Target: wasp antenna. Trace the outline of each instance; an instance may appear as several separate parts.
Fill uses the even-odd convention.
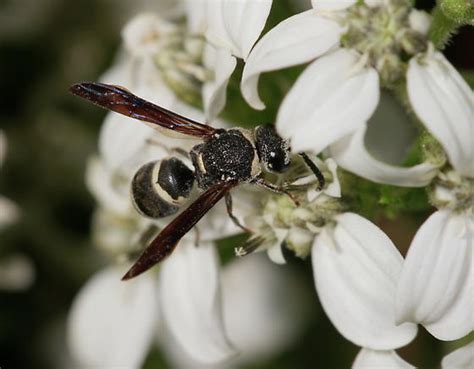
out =
[[[303,152],[298,153],[303,159],[305,163],[314,174],[316,177],[318,181],[318,191],[321,191],[324,187],[325,183],[325,179],[323,174],[322,173],[313,161],[309,158],[307,154]]]

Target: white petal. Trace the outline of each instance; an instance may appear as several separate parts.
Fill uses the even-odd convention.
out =
[[[207,119],[211,121],[221,112],[225,105],[226,101],[226,91],[229,80],[237,64],[236,58],[232,56],[228,50],[221,48],[216,48],[207,43],[204,53],[204,64],[208,69],[213,71],[214,77],[212,81],[204,83],[202,92],[204,107]]]
[[[112,112],[107,115],[107,116],[102,126],[99,138],[99,149],[106,167],[115,172],[115,170],[131,174],[147,161],[142,155],[146,148],[147,140],[151,139],[156,133],[153,129],[145,125]],[[167,153],[163,150],[160,157],[162,157]]]
[[[292,150],[296,152],[308,150],[318,154],[327,146],[349,133],[354,131],[369,119],[375,110],[379,99],[378,73],[372,68],[363,68],[356,63],[360,62],[360,54],[346,49],[340,49],[332,53],[324,56],[311,64],[300,76],[284,100],[278,113],[276,125],[277,129],[283,137],[291,139]]]
[[[109,84],[113,84],[123,86],[132,86],[133,66],[132,57],[125,51],[121,50],[115,58],[112,66],[100,76],[99,82]]]
[[[246,59],[252,47],[258,38],[264,27],[270,11],[272,0],[219,0],[210,2],[208,10],[209,28],[206,34],[209,40],[218,46],[226,48],[239,58]]]
[[[333,180],[327,187],[323,192],[327,195],[333,197],[340,198],[341,196],[341,187],[339,179],[337,173],[337,167],[338,167],[336,163],[332,158],[327,158],[325,162],[332,176]]]
[[[272,5],[272,0],[242,0],[238,1],[232,0],[223,0],[222,12],[225,26],[229,35],[240,52],[235,55],[245,60],[256,41],[260,35],[264,27]]]
[[[282,228],[272,227],[273,232],[276,239],[270,244],[261,246],[262,252],[265,248],[267,251],[267,255],[271,261],[277,264],[286,264],[286,260],[283,253],[282,246],[281,246],[285,239],[287,238],[289,231],[287,228]],[[253,224],[249,216],[247,224],[251,227]],[[267,222],[267,224],[272,224],[275,222],[272,220]],[[256,222],[263,221],[257,218]],[[272,216],[269,218],[273,218]]]
[[[123,274],[122,268],[109,268],[95,274],[80,291],[73,303],[68,322],[68,342],[71,352],[77,361],[84,367],[112,367],[139,368],[143,363],[154,333],[157,315],[156,283],[153,274],[144,275],[132,281],[122,282],[121,278]]]
[[[282,248],[280,243],[277,244],[267,249],[267,254],[270,260],[275,263],[278,264],[283,265],[281,264],[286,264],[286,261],[283,254]]]
[[[260,110],[266,108],[258,94],[257,88],[259,77],[261,73],[280,69],[310,61],[323,54],[333,47],[338,45],[340,36],[343,30],[337,23],[317,15],[312,9],[286,19],[271,30],[256,44],[249,56],[244,68],[241,85],[242,93],[244,97],[253,108]]]
[[[228,330],[229,336],[241,352],[238,356],[227,362],[216,365],[205,364],[197,362],[188,356],[174,340],[174,337],[166,337],[160,336],[160,341],[164,339],[165,352],[174,367],[185,369],[220,369],[235,368],[257,363],[279,354],[291,346],[304,329],[308,317],[311,294],[305,288],[301,288],[301,279],[289,268],[275,266],[261,254],[253,254],[240,259],[235,259],[225,266],[222,275],[223,301],[225,323]],[[253,283],[246,283],[242,280],[243,276]],[[293,304],[287,304],[290,299]]]
[[[415,337],[417,330],[416,325],[406,323],[399,326],[395,326],[395,299],[396,285],[402,265],[403,258],[388,237],[376,226],[367,220],[353,213],[346,213],[337,217],[337,224],[331,237],[326,228],[321,235],[316,238],[312,251],[313,271],[317,290],[322,306],[332,322],[344,337],[358,345],[376,350],[388,350],[406,345]]]
[[[1,229],[14,223],[19,219],[20,215],[20,210],[17,205],[6,197],[0,195],[0,229]]]
[[[133,73],[130,86],[125,86],[135,94],[147,100],[155,103],[167,109],[173,110],[175,101],[179,100],[173,92],[169,88],[162,78],[161,75],[152,58],[145,58],[137,61],[130,65]],[[155,124],[151,127],[157,128]]]
[[[0,261],[0,290],[5,290],[14,291],[27,289],[34,282],[35,274],[34,268],[30,260],[26,256],[19,254],[3,257]]]
[[[474,342],[472,342],[452,352],[444,357],[441,363],[441,369],[472,369],[474,366]]]
[[[430,183],[433,178],[437,175],[439,167],[429,163],[424,163],[410,167],[402,167],[388,164],[378,160],[371,155],[366,148],[364,139],[367,131],[367,124],[363,124],[356,132],[345,137],[330,146],[330,154],[340,166],[347,170],[377,183],[390,184],[399,186],[416,187],[423,187]]]
[[[377,351],[364,348],[359,352],[352,366],[352,369],[415,369],[415,367],[411,365],[400,357],[396,352],[392,350],[386,351]]]
[[[149,55],[158,52],[163,45],[167,37],[171,34],[177,31],[177,26],[174,24],[166,21],[153,13],[145,13],[137,16],[127,23],[122,32],[122,36],[124,45],[131,54],[142,55],[142,56]]]
[[[159,138],[158,140],[164,147],[176,147],[176,141],[164,139],[157,132],[169,138],[189,139],[189,136],[177,133],[168,129],[161,128],[156,125],[137,120],[115,113],[110,113],[104,121],[99,140],[99,149],[106,158],[109,166],[120,167],[127,158],[135,155],[138,147],[148,140],[146,132]],[[101,79],[101,82],[121,85],[140,97],[167,109],[183,115],[180,110],[185,106],[168,87],[162,78],[152,58],[119,58],[119,65],[110,69]],[[148,149],[157,147],[157,145],[151,145]],[[111,146],[108,150],[105,145]],[[142,127],[152,128],[147,130]]]
[[[224,23],[223,10],[222,11],[224,0],[206,0],[207,4],[206,21],[206,30],[205,34],[207,41],[213,45],[217,48],[223,48],[236,55],[238,51],[227,31],[226,27]]]
[[[207,0],[184,0],[184,4],[186,13],[187,23],[187,28],[190,33],[199,34],[204,34],[207,26],[207,15],[209,3]]]
[[[351,6],[357,2],[357,0],[311,0],[312,2],[313,8],[319,11],[334,11],[343,10]]]
[[[162,309],[165,320],[170,330],[176,339],[193,358],[201,362],[212,363],[228,359],[235,353],[227,338],[224,328],[221,307],[218,258],[214,246],[210,243],[201,242],[197,248],[191,240],[183,239],[174,254],[163,263],[160,278],[160,288]]]
[[[407,84],[410,101],[417,115],[428,129],[441,144],[445,150],[451,163],[457,171],[466,176],[474,177],[474,149],[472,143],[472,137],[474,137],[474,94],[457,70],[449,63],[441,53],[436,52],[422,59],[414,58],[410,60],[407,76]]]
[[[113,174],[98,157],[93,157],[88,161],[85,175],[86,179],[86,183],[88,188],[102,208],[106,209],[112,213],[119,214],[126,216],[132,213],[132,205],[130,198],[129,188],[131,177],[127,180],[124,180],[122,184],[117,183],[118,181]]]
[[[156,130],[144,124],[115,113],[109,113],[107,116],[101,129],[99,140],[99,149],[105,166],[111,171],[116,171],[127,177],[131,178],[136,171],[144,164],[151,161],[158,160],[170,155],[170,149],[178,147],[186,149],[191,147],[194,141],[186,140],[162,134]]]
[[[400,278],[397,295],[397,321],[402,322],[409,321],[422,323],[428,331],[440,340],[454,340],[462,337],[474,329],[474,314],[472,293],[474,289],[473,272],[473,237],[474,221],[471,217],[454,214],[447,210],[436,212],[428,218],[415,235],[407,255]]]
[[[199,230],[199,239],[205,241],[211,241],[220,239],[241,233],[242,233],[242,229],[236,226],[228,215],[225,201],[221,201],[214,206],[198,224],[197,226]],[[251,191],[245,188],[237,188],[232,191],[233,214],[242,222],[247,217],[255,213],[256,211],[255,203],[257,203],[259,194],[257,192]]]
[[[168,87],[166,83],[162,80],[161,74],[153,60],[153,58],[132,56],[126,53],[120,53],[116,59],[117,59],[113,66],[100,78],[100,82],[123,86],[131,91],[135,94],[145,99],[156,103],[162,107],[169,109],[173,109],[173,105],[177,99],[174,93]],[[130,121],[134,121],[130,118],[126,119]]]
[[[274,264],[261,254],[254,254],[240,259],[236,259],[224,268],[222,280],[225,323],[230,337],[242,354],[236,358],[238,362],[254,363],[277,354],[290,346],[301,332],[306,320],[305,305],[309,297],[305,290],[301,288],[301,282],[291,270]],[[246,283],[241,278],[249,279],[253,283]],[[288,305],[288,301],[294,302]]]

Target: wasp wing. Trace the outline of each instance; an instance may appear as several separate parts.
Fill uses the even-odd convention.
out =
[[[135,263],[121,280],[127,280],[133,278],[146,271],[156,264],[164,259],[172,253],[180,239],[233,187],[238,183],[236,182],[222,182],[213,186],[203,193],[194,202],[163,229],[143,252]]]
[[[76,95],[90,101],[99,106],[135,119],[150,123],[154,125],[187,135],[204,138],[211,136],[216,132],[216,129],[207,125],[199,123],[158,106],[135,95],[122,87],[100,83],[88,82],[84,82],[70,86],[70,91]]]

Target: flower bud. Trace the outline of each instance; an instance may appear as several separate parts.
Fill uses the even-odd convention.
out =
[[[297,257],[304,259],[310,254],[313,242],[315,235],[311,232],[305,229],[297,227],[292,227],[289,231],[287,236],[286,241],[287,248],[293,251]]]

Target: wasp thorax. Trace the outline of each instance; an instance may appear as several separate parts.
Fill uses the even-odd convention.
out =
[[[284,139],[280,136],[278,134],[272,125],[264,125],[256,128],[255,131],[255,142],[258,155],[265,169],[271,172],[281,173],[285,171],[289,168],[291,160],[290,159],[290,148],[289,141]]]
[[[142,215],[153,218],[159,218],[168,216],[174,214],[179,210],[180,206],[189,196],[193,187],[194,181],[194,172],[187,167],[180,159],[172,158],[151,162],[144,165],[137,171],[132,181],[131,187],[132,201],[137,211]]]
[[[445,208],[462,213],[468,213],[472,214],[474,210],[474,179],[461,176],[459,173],[452,169],[448,169],[439,173],[434,181],[429,194],[430,198],[432,204],[439,209]]]
[[[427,50],[428,40],[421,28],[413,24],[412,12],[417,12],[413,8],[410,0],[388,0],[381,1],[379,5],[369,6],[361,2],[349,8],[346,19],[347,31],[341,39],[344,47],[354,49],[367,56],[369,62],[379,73],[383,85],[391,85],[403,77],[407,58]]]
[[[216,183],[230,181],[236,181],[240,182],[247,181],[259,174],[259,170],[258,159],[250,139],[246,136],[248,132],[242,129],[230,129],[232,130],[222,131],[202,144],[195,146],[191,152],[191,157],[194,165],[199,186],[204,189]]]

